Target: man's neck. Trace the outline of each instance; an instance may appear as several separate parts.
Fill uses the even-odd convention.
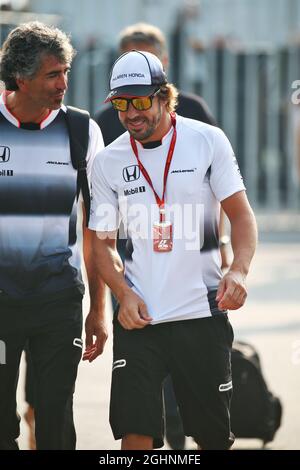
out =
[[[30,100],[19,92],[15,91],[6,96],[6,105],[9,110],[20,122],[25,123],[35,123],[39,124],[48,116],[51,110],[40,106],[36,105]]]
[[[169,113],[165,110],[162,114],[162,116],[158,127],[152,135],[147,139],[141,140],[140,143],[142,144],[146,144],[150,142],[161,141],[162,141],[163,137],[168,133],[172,125],[171,117]]]

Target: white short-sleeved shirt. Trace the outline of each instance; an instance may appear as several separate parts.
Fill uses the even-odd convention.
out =
[[[127,281],[134,291],[143,298],[154,323],[206,317],[218,312],[215,300],[215,294],[222,275],[220,267],[221,261],[219,249],[218,228],[221,201],[245,188],[233,150],[223,131],[218,128],[193,120],[177,116],[177,140],[167,182],[166,199],[166,219],[173,223],[173,248],[171,252],[160,253],[154,252],[152,235],[153,225],[159,218],[159,212],[153,192],[140,170],[131,146],[128,131],[122,135],[97,155],[92,169],[92,200],[91,215],[89,227],[97,231],[110,231],[118,229],[121,218],[128,230],[128,252],[125,264],[125,274]],[[137,145],[140,159],[150,176],[157,193],[162,197],[164,168],[173,132],[172,127],[158,147],[150,149],[145,148],[137,141]]]

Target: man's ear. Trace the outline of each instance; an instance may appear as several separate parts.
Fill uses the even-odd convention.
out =
[[[26,91],[27,89],[27,81],[29,80],[18,78],[15,79],[15,80],[17,84],[19,90],[22,91]]]

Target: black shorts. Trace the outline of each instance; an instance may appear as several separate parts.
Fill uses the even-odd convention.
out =
[[[78,365],[81,359],[82,347],[81,335],[82,331],[82,296],[77,289],[70,289],[64,296],[58,295],[53,297],[49,294],[43,301],[27,302],[8,300],[0,301],[0,340],[6,344],[6,363],[0,366],[0,449],[15,449],[15,440],[19,434],[19,418],[16,412],[16,401],[15,397],[21,353],[27,344],[31,357],[34,382],[33,388],[35,417],[35,434],[38,449],[57,450],[74,450],[76,443],[72,404]]]
[[[114,323],[114,342],[110,413],[110,422],[115,439],[119,439],[128,434],[136,434],[154,437],[154,447],[161,447],[163,443],[163,429],[162,382],[170,372],[186,435],[192,436],[202,449],[229,449],[235,439],[230,430],[230,418],[229,411],[232,392],[231,361],[231,349],[233,338],[233,331],[226,314],[221,314],[206,318],[165,323],[134,330],[125,330],[115,318]]]

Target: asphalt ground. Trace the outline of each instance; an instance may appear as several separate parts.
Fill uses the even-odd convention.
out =
[[[281,399],[283,406],[283,417],[282,424],[273,441],[266,446],[270,449],[300,449],[300,402],[299,398],[300,380],[300,235],[281,234],[277,237],[262,236],[248,279],[249,294],[247,303],[242,309],[230,313],[230,319],[235,331],[235,339],[250,342],[259,353],[265,378],[271,391]],[[108,421],[109,401],[112,357],[111,306],[108,300],[107,315],[110,333],[104,354],[92,364],[81,362],[79,369],[74,402],[74,412],[77,431],[77,449],[100,449],[104,450],[119,449],[121,443],[114,441]],[[259,449],[262,445],[261,441],[254,439],[236,439],[234,449]],[[24,395],[24,361],[22,365],[18,393],[19,411],[22,417],[25,410]],[[21,449],[28,449],[28,430],[23,418],[19,443]],[[192,439],[187,439],[187,448],[194,449],[195,445]],[[86,313],[88,308],[88,298],[84,304]]]

